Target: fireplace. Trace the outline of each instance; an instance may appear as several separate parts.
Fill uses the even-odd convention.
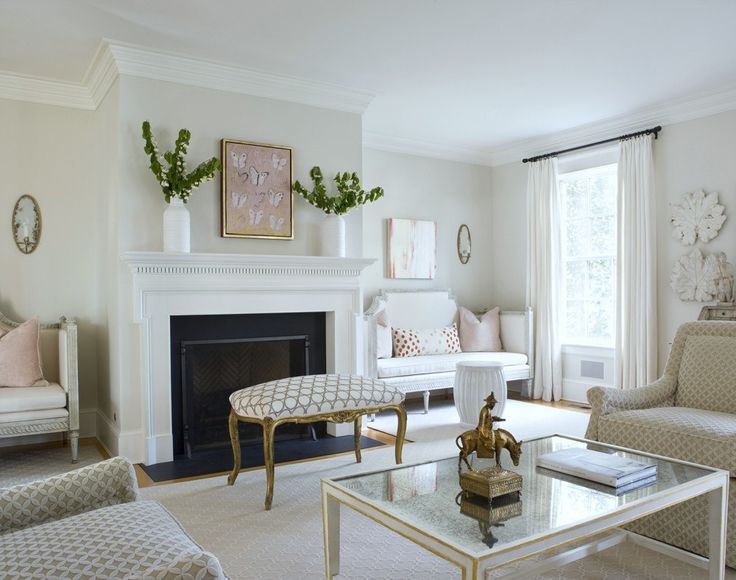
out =
[[[228,398],[233,391],[280,378],[326,372],[326,314],[322,312],[300,313],[244,314],[172,316],[170,320],[172,431],[175,457],[190,459],[198,453],[230,447],[227,420],[230,408]],[[241,444],[247,445],[261,440],[261,429],[256,424],[240,423]],[[304,426],[290,425],[277,430],[277,440],[304,437],[306,430]],[[324,433],[324,425],[317,425],[317,430]]]
[[[127,252],[121,257],[131,273],[119,277],[117,288],[119,304],[111,310],[111,325],[120,331],[111,335],[111,347],[121,354],[111,362],[111,400],[102,403],[97,422],[98,437],[112,453],[149,465],[172,462],[174,458],[174,420],[181,420],[181,408],[174,412],[172,384],[180,384],[180,344],[172,345],[171,320],[180,317],[258,315],[272,313],[317,313],[325,317],[321,329],[325,336],[326,353],[323,361],[325,372],[361,374],[363,367],[363,336],[361,271],[375,261],[370,259],[311,256],[279,256],[232,254],[169,254],[158,252]],[[201,336],[194,334],[179,338],[186,340],[253,338],[268,333],[254,333],[248,336]],[[303,335],[307,332],[279,331],[278,336]],[[319,372],[320,367],[313,365],[310,358],[310,373]],[[310,356],[315,356],[315,340],[311,340]],[[177,453],[184,453],[183,442],[179,441]]]

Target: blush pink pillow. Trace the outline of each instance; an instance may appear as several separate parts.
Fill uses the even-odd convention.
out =
[[[47,384],[44,379],[40,363],[39,344],[39,323],[36,318],[25,322],[16,328],[0,336],[0,387],[26,387]]]
[[[459,312],[460,328],[459,335],[461,347],[463,352],[496,352],[504,350],[502,344],[500,337],[500,309],[497,307],[483,314],[480,319],[471,311],[463,307],[459,307]]]

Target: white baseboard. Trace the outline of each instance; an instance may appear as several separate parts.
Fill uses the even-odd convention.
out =
[[[119,429],[111,419],[101,410],[97,408],[96,415],[96,437],[101,444],[112,457],[118,455],[118,441]]]

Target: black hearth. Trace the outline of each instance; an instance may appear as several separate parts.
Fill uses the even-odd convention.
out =
[[[219,449],[229,450],[227,419],[230,410],[228,398],[233,391],[280,378],[326,372],[326,346],[325,313],[262,314],[175,316],[171,318],[172,429],[175,459],[191,459],[199,454],[204,457]],[[240,423],[241,444],[245,447],[261,441],[261,431],[258,425]],[[305,437],[305,426],[286,425],[277,430],[276,441]],[[324,433],[324,423],[316,426],[318,434]]]

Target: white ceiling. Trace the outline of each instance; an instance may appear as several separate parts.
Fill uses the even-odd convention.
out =
[[[397,0],[73,0],[0,0],[0,70],[80,82],[102,37],[290,76],[339,84],[376,93],[364,116],[364,129],[378,140],[396,138],[462,150],[487,151],[509,144],[624,115],[665,102],[733,88],[736,83],[736,0]]]

